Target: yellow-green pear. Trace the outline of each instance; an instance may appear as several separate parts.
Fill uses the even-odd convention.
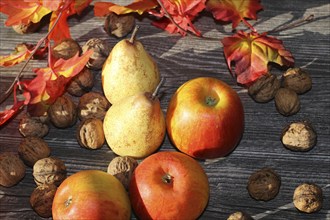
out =
[[[157,150],[162,143],[166,133],[165,118],[161,108],[160,101],[155,95],[148,92],[142,92],[131,96],[124,98],[117,102],[116,102],[110,107],[105,116],[103,124],[104,132],[107,143],[114,153],[121,156],[130,156],[136,158],[143,158],[148,156]]]
[[[102,71],[102,85],[104,93],[109,102],[113,104],[126,97],[142,92],[153,92],[160,81],[160,75],[157,64],[145,49],[141,42],[135,39],[137,28],[135,28],[131,38],[119,41],[113,48],[103,66]]]

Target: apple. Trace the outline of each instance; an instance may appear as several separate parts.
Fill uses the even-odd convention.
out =
[[[119,180],[115,177],[105,172],[98,170],[86,170],[84,171],[80,171],[70,176],[64,180],[58,188],[55,195],[52,206],[52,211],[53,219],[92,219],[96,220],[98,219],[102,220],[107,219],[124,219],[122,220],[130,219],[131,215],[131,208],[128,195],[124,187]]]
[[[180,152],[173,152],[165,151],[155,153],[147,157],[138,165],[133,174],[129,187],[129,194],[132,207],[135,213],[139,219],[188,219],[196,219],[200,216],[207,205],[209,197],[209,188],[208,179],[203,169],[197,161],[191,157]]]
[[[211,77],[200,77],[188,81],[179,87],[171,99],[166,114],[166,124],[169,137],[172,143],[181,151],[193,157],[201,159],[211,159],[226,156],[237,146],[242,136],[244,129],[244,111],[242,103],[238,95],[229,85],[222,81]]]

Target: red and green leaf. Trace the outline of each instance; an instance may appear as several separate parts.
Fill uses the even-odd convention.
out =
[[[259,34],[255,32],[250,33],[246,33],[242,31],[238,31],[235,35],[229,37],[225,37],[222,41],[224,49],[224,54],[227,61],[228,66],[233,75],[237,77],[237,82],[243,85],[247,85],[258,79],[261,76],[268,72],[268,64],[271,62],[276,63],[282,66],[293,66],[294,62],[294,59],[291,53],[287,50],[284,47],[281,40],[275,38],[264,34]],[[233,72],[232,67],[233,63],[235,67],[235,73]]]
[[[122,14],[126,14],[134,12],[140,14],[140,15],[149,10],[157,7],[158,5],[157,1],[155,0],[136,0],[131,3],[131,4],[124,6],[119,5],[109,2],[96,2],[94,6],[94,12],[95,16],[99,16],[100,17],[105,16],[111,12],[113,12],[119,15]]]
[[[232,29],[236,28],[241,21],[245,22],[245,19],[251,19],[256,20],[257,18],[257,12],[263,9],[263,8],[260,4],[260,0],[208,0],[206,4],[206,9],[212,13],[214,18],[221,21],[226,22],[232,22]]]

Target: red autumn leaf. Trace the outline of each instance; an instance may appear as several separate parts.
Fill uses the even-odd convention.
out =
[[[194,26],[192,22],[198,14],[200,12],[205,9],[205,4],[206,0],[185,0],[169,1],[159,0],[162,2],[166,11],[163,8],[161,8],[159,14],[150,12],[151,13],[162,18],[161,20],[153,22],[152,24],[171,33],[179,33],[184,37],[187,33],[188,30],[198,36],[201,36],[201,33]],[[170,19],[165,16],[167,11],[173,20],[176,24],[173,23]],[[181,27],[182,28],[178,28],[177,25]]]
[[[216,20],[219,20],[225,22],[232,22],[232,29],[236,28],[241,21],[245,21],[245,18],[250,19],[256,20],[257,18],[257,12],[263,8],[260,4],[260,0],[208,0],[206,4],[206,9],[211,12],[212,12],[213,16]]]
[[[54,27],[51,33],[49,34],[48,39],[57,42],[67,38],[71,38],[69,27],[67,22],[67,18],[72,15],[76,14],[80,14],[92,1],[93,0],[67,0],[64,5],[60,9],[53,12],[50,19],[49,30],[50,31],[61,12],[61,16],[58,21],[58,22]]]
[[[284,48],[282,41],[270,36],[268,36],[264,33],[265,34],[259,34],[255,32],[247,33],[240,31],[234,35],[229,37],[225,37],[222,41],[224,49],[224,54],[227,61],[228,66],[233,75],[237,77],[237,81],[239,84],[246,85],[256,80],[261,76],[268,72],[268,66],[269,62],[273,62],[283,66],[293,66],[294,62],[294,58],[290,52]],[[235,66],[235,73],[233,73],[231,66],[232,62]]]
[[[105,16],[111,12],[113,12],[119,15],[122,14],[126,14],[130,13],[135,12],[141,15],[142,14],[148,10],[152,9],[158,6],[158,4],[156,0],[136,0],[131,3],[131,4],[124,6],[119,5],[109,2],[96,2],[94,5],[94,12],[95,16],[99,16],[100,17]]]
[[[22,82],[25,90],[24,95],[28,101],[28,110],[31,115],[39,115],[43,113],[48,107],[51,104],[60,96],[65,92],[66,86],[68,82],[84,68],[90,57],[92,53],[91,49],[80,57],[79,57],[78,53],[73,57],[67,60],[61,59],[57,60],[53,66],[49,67],[36,69],[34,70],[37,75],[34,79]]]
[[[8,67],[11,66],[15,65],[29,58],[35,48],[35,46],[30,44],[26,44],[22,43],[24,44],[18,44],[15,48],[14,53],[13,51],[10,55],[4,56],[0,56],[0,66]],[[42,58],[45,53],[47,48],[46,48],[42,47],[44,48],[40,48],[36,51],[35,55],[39,55],[34,57]]]
[[[21,24],[27,24],[30,22],[36,23],[40,21],[42,17],[52,12],[52,10],[44,6],[40,0],[19,1],[7,0],[1,0],[0,5],[0,12],[4,13],[4,14],[8,15],[8,17],[5,23],[6,26],[9,26]]]

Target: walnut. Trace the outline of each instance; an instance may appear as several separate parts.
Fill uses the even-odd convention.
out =
[[[53,124],[55,126],[59,128],[66,128],[72,126],[76,123],[77,119],[77,108],[75,104],[69,96],[62,96],[57,98],[55,102],[49,107],[48,112],[50,119],[50,120]]]
[[[114,13],[111,13],[107,15],[104,26],[105,31],[107,32],[109,36],[113,35],[119,38],[125,37],[127,35],[132,31],[135,25],[135,18],[134,16],[130,14],[118,15]]]
[[[78,96],[79,97],[88,92],[93,88],[94,84],[94,76],[91,71],[87,68],[84,68],[84,69],[71,79],[71,80],[68,85],[67,90],[68,93],[74,96]]]
[[[34,211],[40,216],[44,218],[48,218],[52,216],[52,205],[53,201],[57,188],[58,187],[53,184],[42,184],[44,185],[37,186],[32,193],[30,197],[30,204]]]
[[[281,139],[283,145],[287,148],[294,151],[307,151],[311,149],[316,145],[317,139],[317,135],[315,131],[310,123],[306,121],[302,121],[300,122],[294,122],[284,128]]]
[[[88,68],[92,69],[97,70],[101,69],[111,50],[107,42],[98,38],[93,38],[89,40],[88,40],[82,48],[83,53],[91,49],[93,50],[93,54],[90,56],[89,60],[86,65]]]
[[[58,187],[62,181],[66,178],[67,174],[66,167],[64,163],[61,159],[54,157],[48,157],[39,160],[34,164],[33,169],[33,173],[34,179],[37,185],[48,184],[54,184]]]
[[[308,91],[312,88],[312,80],[308,72],[305,71],[300,68],[289,68],[283,75],[283,86],[286,88],[292,89],[294,91],[298,94],[302,94]]]
[[[43,137],[47,135],[49,131],[48,121],[48,117],[47,112],[45,115],[41,116],[31,116],[28,114],[26,114],[21,118],[19,126],[19,130],[21,134],[25,137],[31,137],[33,136],[42,138]]]
[[[296,114],[300,109],[300,101],[298,96],[297,93],[290,89],[284,88],[280,88],[277,92],[275,96],[275,106],[279,113],[285,116],[290,116]]]
[[[103,120],[104,117],[107,111],[111,105],[107,99],[106,100],[105,96],[100,93],[96,92],[89,92],[80,97],[78,107],[78,115],[81,121],[82,120],[90,118],[97,118]]]
[[[80,45],[74,40],[70,38],[68,38],[61,41],[53,47],[52,51],[51,52],[55,59],[59,59],[61,58],[66,60],[71,58],[77,54],[77,53],[81,54],[82,51]]]
[[[273,170],[269,168],[264,168],[255,172],[249,177],[247,189],[251,197],[257,200],[268,201],[274,198],[278,193],[280,188],[281,182],[279,175]]]
[[[77,130],[77,139],[79,144],[83,147],[90,149],[98,149],[102,147],[105,141],[105,137],[103,129],[103,124],[101,120],[99,119],[93,118],[83,120]]]
[[[322,207],[323,200],[322,189],[318,186],[315,184],[311,184],[305,183],[300,185],[295,189],[293,197],[293,201],[294,205],[299,211],[307,213],[311,213],[319,211]]]
[[[23,162],[19,157],[18,155],[12,152],[5,152],[0,154],[0,185],[7,187],[10,187],[15,185],[21,181],[25,175],[26,168]]]
[[[252,98],[254,101],[263,103],[268,102],[273,99],[276,93],[280,87],[280,81],[275,75],[271,74],[268,74],[261,77],[250,86],[248,90],[248,93]]]
[[[110,162],[108,166],[107,173],[108,173],[114,176],[123,184],[126,189],[127,190],[128,190],[129,184],[134,171],[138,165],[138,163],[134,158],[126,156],[119,156],[117,157],[116,157]]]
[[[28,137],[23,139],[18,148],[18,153],[21,158],[28,166],[33,167],[33,166],[37,160],[48,157],[50,154],[50,149],[48,145],[43,139],[36,137]]]
[[[253,220],[253,218],[248,214],[244,212],[239,211],[234,213],[233,213],[226,219],[229,220]]]
[[[31,22],[30,22],[26,24],[24,24],[22,23],[17,25],[13,25],[12,27],[15,32],[19,34],[27,34],[36,32],[37,30],[40,26],[40,22],[35,23]]]

